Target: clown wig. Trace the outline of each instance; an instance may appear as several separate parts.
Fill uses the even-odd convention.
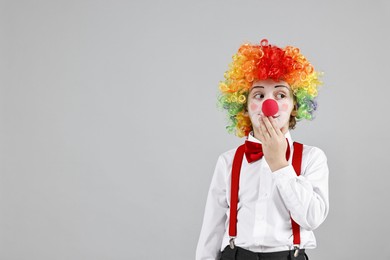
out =
[[[290,129],[294,128],[297,120],[304,119],[313,120],[313,113],[317,108],[317,103],[315,99],[318,94],[318,88],[322,83],[319,79],[321,73],[317,72],[307,59],[301,54],[299,49],[292,46],[288,46],[283,49],[269,44],[267,40],[263,39],[259,45],[245,44],[241,45],[237,53],[233,55],[233,59],[224,75],[225,80],[220,82],[219,86],[220,94],[218,101],[219,106],[226,109],[230,125],[226,127],[229,133],[234,133],[239,137],[247,136],[252,129],[251,122],[247,113],[247,97],[254,81],[260,80],[271,79],[277,81],[282,80],[288,83],[294,96],[294,100],[295,108],[290,118]]]

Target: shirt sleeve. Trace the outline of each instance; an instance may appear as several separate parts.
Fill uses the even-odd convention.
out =
[[[291,215],[292,219],[302,227],[308,230],[315,230],[325,219],[329,210],[328,185],[329,170],[327,163],[327,159],[323,151],[315,147],[310,147],[307,157],[305,165],[302,164],[302,171],[300,176],[296,175],[294,168],[290,165],[274,172],[273,173],[273,177],[276,181],[276,185],[285,204]]]
[[[227,201],[226,194],[227,170],[226,161],[221,155],[218,159],[208,194],[202,227],[196,251],[196,260],[219,260],[222,241],[225,231],[226,213],[229,207]]]

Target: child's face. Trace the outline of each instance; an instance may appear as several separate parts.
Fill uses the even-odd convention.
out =
[[[274,99],[278,103],[279,111],[273,116],[276,120],[278,127],[283,130],[284,133],[286,133],[288,129],[290,116],[292,111],[294,107],[293,95],[289,85],[283,81],[275,81],[271,79],[267,79],[254,82],[248,95],[248,100],[247,107],[249,116],[254,130],[260,128],[260,115],[264,116],[262,112],[262,105],[265,100],[270,99]]]

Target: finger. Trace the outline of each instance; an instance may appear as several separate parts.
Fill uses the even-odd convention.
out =
[[[275,136],[277,135],[275,130],[269,118],[268,117],[264,117],[264,120],[263,118],[266,127],[270,135],[271,136]]]
[[[259,139],[263,144],[265,140],[265,136],[262,129],[261,128],[260,126],[259,133]]]
[[[264,139],[268,139],[270,137],[270,133],[268,131],[264,121],[264,117],[263,117],[259,120],[261,120],[260,125],[260,132],[261,130],[263,137],[264,135]]]
[[[284,136],[284,135],[279,127],[278,127],[276,119],[275,119],[271,117],[270,121],[275,131],[278,136]]]

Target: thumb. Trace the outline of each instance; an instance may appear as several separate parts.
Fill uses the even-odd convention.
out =
[[[289,126],[286,125],[284,126],[280,129],[283,134],[286,134],[288,132]]]

